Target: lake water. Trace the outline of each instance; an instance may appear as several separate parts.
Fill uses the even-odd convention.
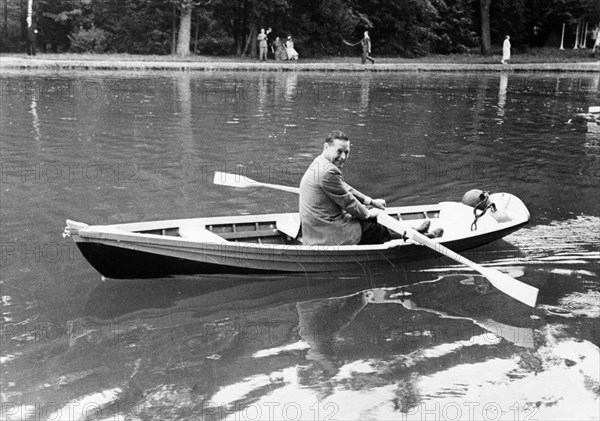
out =
[[[600,102],[600,74],[460,74],[398,73],[380,74],[290,73],[2,72],[1,149],[1,375],[2,420],[342,420],[346,419],[461,420],[518,420],[599,419],[600,280],[600,132],[580,114]],[[533,217],[526,227],[500,241],[464,254],[473,261],[501,270],[540,289],[539,304],[534,310],[497,291],[482,277],[442,257],[394,269],[345,274],[277,276],[192,276],[152,280],[103,280],[82,257],[71,240],[60,237],[67,218],[97,224],[207,216],[296,211],[297,197],[269,189],[232,189],[211,184],[214,170],[237,172],[263,182],[297,185],[305,168],[320,151],[325,135],[335,128],[345,131],[353,142],[351,158],[344,170],[347,182],[371,196],[385,198],[390,206],[458,200],[471,188],[514,193],[526,203]]]

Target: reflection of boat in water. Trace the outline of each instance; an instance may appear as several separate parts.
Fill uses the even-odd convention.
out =
[[[363,276],[348,276],[341,278],[334,275],[322,274],[308,275],[276,275],[265,277],[251,277],[240,275],[214,276],[183,276],[176,278],[164,278],[137,280],[107,280],[98,284],[91,292],[83,311],[84,315],[96,319],[107,320],[135,315],[143,317],[144,312],[160,314],[165,311],[181,311],[188,309],[198,315],[212,316],[215,312],[228,311],[234,312],[255,309],[264,309],[271,305],[288,303],[324,296],[328,297],[341,290],[354,292],[365,288],[372,284],[372,280]],[[398,273],[388,272],[382,282],[393,282]]]
[[[425,294],[419,300],[406,295],[404,291],[395,296],[386,290],[381,289],[379,290],[373,290],[368,293],[368,301],[375,303],[397,303],[410,310],[415,311],[423,311],[432,313],[437,315],[444,319],[463,320],[468,320],[488,331],[492,335],[489,335],[490,342],[495,341],[499,338],[505,339],[519,346],[532,348],[534,345],[533,329],[531,327],[531,321],[528,315],[517,317],[514,314],[509,317],[501,317],[511,319],[510,323],[515,324],[515,318],[521,325],[514,326],[510,324],[498,322],[484,313],[489,312],[494,312],[493,307],[488,305],[482,306],[476,306],[485,311],[479,311],[478,314],[468,314],[471,312],[465,310],[464,305],[453,308],[446,303],[436,302],[429,302]],[[498,305],[497,301],[493,299],[492,304]]]
[[[376,401],[383,396],[397,407],[394,411],[406,413],[431,398],[427,386],[429,379],[436,379],[436,388],[452,387],[447,391],[460,400],[464,383],[489,380],[478,367],[499,369],[513,380],[491,378],[501,384],[528,376],[528,372],[519,370],[517,361],[534,359],[533,336],[531,309],[494,289],[484,278],[472,274],[414,271],[402,272],[402,285],[386,273],[368,280],[363,277],[287,276],[270,281],[256,277],[253,282],[239,283],[242,277],[225,282],[203,283],[193,279],[103,282],[90,295],[82,319],[72,323],[80,327],[89,319],[105,319],[95,324],[101,330],[107,325],[136,327],[134,334],[102,338],[98,335],[85,337],[74,341],[65,355],[64,372],[80,370],[83,356],[89,353],[101,355],[112,367],[110,386],[137,409],[136,416],[149,418],[159,407],[163,416],[173,418],[185,411],[196,414],[200,411],[230,415],[258,408],[280,410],[291,398],[306,412],[314,402],[337,402],[341,408],[360,395]],[[460,380],[443,379],[444,373],[463,372],[473,366],[473,372]],[[87,376],[76,383],[75,393],[93,382],[95,377]],[[161,289],[166,280],[170,285]]]
[[[103,275],[110,278],[147,278],[168,276],[178,274],[241,273],[281,273],[334,272],[379,267],[396,267],[406,262],[436,256],[436,253],[414,241],[393,240],[383,244],[367,245],[304,245],[297,229],[290,235],[290,221],[298,220],[298,214],[270,214],[262,215],[200,218],[95,226],[69,221],[64,234],[72,237],[87,260]],[[457,202],[443,202],[435,205],[391,207],[384,211],[394,218],[406,221],[412,226],[418,226],[426,220],[431,220],[431,230],[443,228],[444,236],[431,240],[455,251],[471,249],[499,239],[519,229],[529,221],[530,214],[520,199],[508,193],[495,193],[488,198],[495,208],[478,216],[475,230],[473,207]]]

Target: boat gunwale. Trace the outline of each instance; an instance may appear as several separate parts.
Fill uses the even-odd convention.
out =
[[[217,216],[213,216],[190,218],[183,218],[168,220],[163,220],[136,222],[123,223],[103,225],[93,225],[94,227],[101,226],[108,226],[113,227],[127,231],[135,231],[159,229],[163,228],[166,223],[179,227],[183,223],[195,226],[206,225],[215,225],[222,222],[227,223],[247,223],[276,221],[277,217],[282,217],[286,215],[298,215],[298,212],[282,212],[277,213],[242,215]],[[400,213],[429,212],[436,211],[440,211],[441,203],[436,204],[402,206],[385,208],[386,213],[393,215]]]
[[[276,251],[286,252],[313,253],[355,251],[381,251],[408,245],[422,245],[411,240],[395,239],[382,244],[362,245],[314,245],[296,244],[258,243],[239,241],[229,241],[225,238],[221,241],[201,241],[184,237],[127,231],[122,229],[123,223],[113,225],[94,225],[79,230],[74,239],[77,243],[78,237],[85,242],[91,242],[100,240],[103,244],[110,245],[125,242],[134,247],[137,244],[142,245],[154,245],[158,247],[170,247],[203,250],[217,250],[222,251],[226,249],[238,250],[245,249]],[[498,229],[482,229],[475,231],[464,231],[464,235],[435,238],[433,241],[444,244],[501,231],[509,230],[514,227],[523,225],[529,221],[525,218],[519,218],[498,224]],[[175,220],[153,221],[151,223],[163,223],[163,229],[179,228],[175,222],[195,222],[197,226],[207,226],[209,221],[223,219],[231,221],[228,217],[221,217],[213,218],[206,218],[183,219]],[[263,221],[252,220],[254,222],[262,222],[271,221],[273,216],[283,214],[265,214],[259,216],[266,217]],[[260,237],[260,231],[248,231],[248,238]],[[397,208],[388,208],[385,213],[395,214]],[[433,210],[438,209],[432,206]]]
[[[156,277],[156,273],[140,275],[139,269],[126,268],[125,274],[112,272],[113,263],[105,274],[106,255],[98,262],[85,251],[87,246],[98,247],[108,247],[107,251],[127,250],[136,253],[142,253],[138,256],[154,256],[160,259],[173,259],[177,261],[210,266],[214,269],[208,269],[203,265],[200,271],[187,272],[169,271],[160,276],[167,276],[188,273],[228,273],[232,271],[244,273],[271,273],[324,272],[343,270],[347,264],[356,264],[364,270],[364,265],[374,264],[378,265],[385,264],[396,268],[396,259],[420,259],[432,257],[437,253],[417,243],[407,242],[396,248],[372,250],[360,250],[355,246],[350,253],[341,253],[336,250],[314,253],[300,252],[291,254],[291,250],[257,249],[252,253],[247,249],[218,248],[204,249],[205,253],[198,253],[196,249],[158,248],[152,251],[150,247],[140,247],[132,243],[125,243],[97,241],[76,242],[88,261],[104,276],[115,279]],[[460,251],[477,247],[503,237],[517,230],[528,222],[523,220],[519,225],[508,226],[501,230],[483,233],[469,239],[461,239],[444,243],[448,247]],[[216,268],[229,268],[224,271]],[[466,240],[470,245],[463,244]],[[131,275],[131,269],[136,274]]]

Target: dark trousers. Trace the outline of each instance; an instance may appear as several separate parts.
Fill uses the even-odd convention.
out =
[[[28,29],[27,44],[27,54],[35,56],[36,54],[37,47],[36,42],[36,35],[34,31],[30,29],[29,31]]]
[[[394,239],[399,239],[403,238],[402,235],[390,230],[382,225],[379,224],[375,218],[370,218],[365,220],[360,220],[361,228],[362,232],[361,239],[359,243],[360,245],[375,244],[381,244]]]

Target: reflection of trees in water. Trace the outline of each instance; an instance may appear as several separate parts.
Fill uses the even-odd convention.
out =
[[[285,92],[284,97],[286,101],[291,102],[296,102],[299,98],[297,97],[298,93],[298,77],[296,72],[291,72],[286,75],[285,82]]]
[[[36,142],[40,142],[41,138],[40,124],[40,120],[38,115],[37,106],[37,100],[36,95],[32,95],[31,98],[31,106],[30,106],[32,118],[34,137],[36,141]]]
[[[179,111],[178,136],[180,144],[180,148],[182,159],[182,168],[193,168],[197,163],[197,157],[195,153],[195,149],[192,120],[192,100],[190,72],[179,72],[177,75],[175,90],[173,97],[176,100]],[[182,207],[185,209],[193,209],[192,202],[198,197],[188,195],[184,183],[178,183],[179,188],[182,201]]]
[[[502,72],[500,76],[500,80],[498,98],[498,114],[499,120],[498,124],[502,124],[504,121],[503,119],[505,114],[505,110],[504,110],[506,103],[507,90],[508,84],[508,72]]]
[[[369,104],[369,99],[371,87],[371,76],[372,75],[368,74],[361,77],[360,84],[360,107],[362,112],[367,111]]]
[[[102,355],[107,368],[97,374],[110,381],[102,383],[102,387],[120,387],[123,391],[121,398],[136,403],[137,416],[151,418],[157,414],[181,419],[203,410],[208,420],[259,405],[277,391],[297,387],[310,390],[322,401],[343,391],[370,391],[391,385],[390,403],[395,411],[406,413],[422,403],[420,380],[468,362],[474,364],[516,355],[530,373],[547,367],[548,355],[535,356],[536,352],[530,348],[523,352],[518,340],[511,341],[514,330],[500,337],[498,328],[512,327],[522,335],[532,335],[529,308],[496,291],[481,277],[469,275],[440,276],[437,282],[429,282],[393,288],[358,289],[348,295],[336,296],[340,283],[318,285],[320,289],[302,296],[288,281],[274,284],[267,282],[244,288],[231,283],[221,291],[214,285],[207,287],[190,282],[165,300],[150,300],[148,305],[159,309],[141,308],[96,325],[103,331],[108,324],[135,323],[136,334],[130,348],[106,335],[95,342],[88,337],[76,340],[65,355],[61,373],[73,371],[75,380],[80,366],[89,367],[83,354]],[[95,372],[71,385],[66,385],[62,391],[76,393],[83,384],[93,389],[98,381]],[[106,302],[110,296],[95,295],[96,302]],[[131,291],[122,304],[135,298],[135,287]],[[174,282],[160,294],[177,288]],[[151,291],[140,292],[139,298],[152,295]],[[110,297],[123,295],[115,290]],[[551,344],[544,352],[551,354]],[[132,337],[125,332],[121,338]],[[73,399],[62,393],[61,398]]]
[[[300,335],[311,347],[306,354],[307,364],[299,367],[299,384],[315,389],[322,400],[341,388],[358,391],[396,384],[394,405],[398,411],[406,412],[420,403],[418,380],[420,376],[439,372],[460,363],[462,357],[454,352],[422,352],[431,347],[465,342],[489,332],[490,343],[497,346],[484,356],[489,359],[490,353],[499,357],[512,351],[513,344],[530,348],[533,344],[533,332],[529,326],[528,310],[516,304],[517,313],[503,314],[511,299],[491,290],[485,281],[472,282],[473,276],[457,278],[449,282],[406,287],[419,294],[417,299],[402,290],[373,289],[348,296],[300,302],[296,305],[299,316]],[[369,360],[373,371],[353,373],[350,377],[335,379],[341,367],[358,360]],[[474,363],[483,357],[467,344],[460,349]],[[490,311],[498,319],[509,319],[518,326],[495,322],[489,315]],[[460,280],[470,280],[467,286],[459,284]]]
[[[329,378],[336,374],[340,364],[335,355],[334,344],[336,337],[342,329],[352,322],[356,316],[367,304],[364,292],[345,297],[322,299],[296,303],[299,319],[299,335],[309,344],[310,348],[305,357],[311,364],[307,367],[301,368],[299,374],[301,384],[309,385],[319,378]]]
[[[405,413],[418,406],[421,401],[420,393],[417,385],[418,381],[418,375],[414,373],[399,381],[395,390],[395,397],[393,401],[395,411]]]

